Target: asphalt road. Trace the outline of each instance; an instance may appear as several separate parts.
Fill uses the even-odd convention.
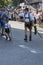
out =
[[[9,23],[11,24],[12,30],[11,28],[12,32],[12,36],[11,34],[12,38],[12,39],[11,43],[10,41],[6,41],[5,39],[0,36],[0,65],[43,65],[43,32],[42,32],[41,36],[42,34],[42,38],[39,38],[41,37],[37,34],[38,35],[34,35],[34,33],[32,33],[32,40],[30,43],[29,38],[28,36],[28,40],[26,43],[24,40],[24,23],[20,22],[18,22],[10,21]],[[39,28],[40,31],[43,31],[43,30],[43,29]],[[29,33],[28,31],[28,35],[29,37]]]

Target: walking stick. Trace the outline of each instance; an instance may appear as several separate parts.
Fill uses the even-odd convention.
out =
[[[37,28],[37,24],[33,25],[35,26],[35,30],[37,31],[35,31],[40,37],[41,38],[42,38],[41,34],[38,32]]]
[[[37,32],[40,37],[41,38],[42,38],[41,34],[37,31]]]

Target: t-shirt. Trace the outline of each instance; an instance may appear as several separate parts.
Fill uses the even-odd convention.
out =
[[[36,19],[37,21],[39,18],[39,14],[34,14],[34,16]]]
[[[5,25],[5,29],[9,28],[10,29],[11,28],[10,24],[6,23]]]
[[[18,16],[20,17],[24,17],[24,13],[22,12],[21,14],[20,12]]]

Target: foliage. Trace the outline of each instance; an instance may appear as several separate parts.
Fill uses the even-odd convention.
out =
[[[13,2],[14,7],[15,6],[19,5],[19,3],[21,3],[25,0],[12,0]]]
[[[12,3],[12,0],[0,0],[0,7],[3,7],[8,5]]]

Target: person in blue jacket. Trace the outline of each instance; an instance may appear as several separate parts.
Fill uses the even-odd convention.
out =
[[[7,12],[6,14],[5,9],[3,9],[2,12],[1,24],[2,30],[2,34],[0,35],[4,35],[4,31],[5,25],[7,18]]]

